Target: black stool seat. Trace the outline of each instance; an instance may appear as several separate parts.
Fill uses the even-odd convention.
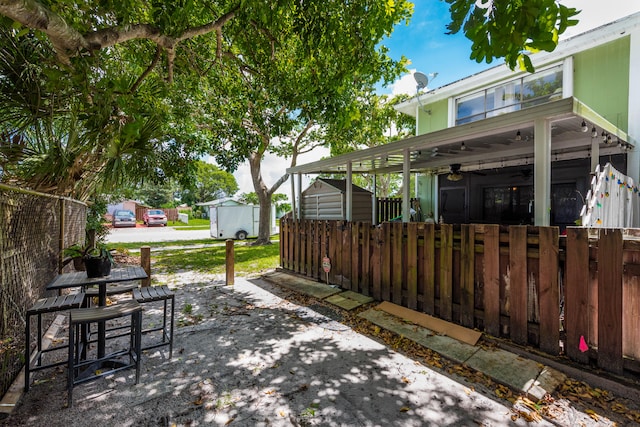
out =
[[[36,371],[65,364],[64,360],[59,362],[42,364],[42,355],[49,352],[63,349],[67,346],[52,346],[44,350],[42,348],[42,338],[43,334],[42,327],[42,314],[79,308],[83,302],[84,298],[84,293],[77,293],[75,294],[63,295],[39,299],[26,313],[25,352],[25,391],[28,391],[30,386],[30,373]],[[32,358],[30,354],[31,344],[31,316],[37,316],[37,328],[36,351]]]
[[[169,347],[169,359],[172,358],[173,339],[174,329],[175,305],[175,296],[174,292],[170,290],[168,286],[164,285],[162,286],[153,286],[137,288],[133,290],[133,299],[139,303],[143,304],[161,301],[164,303],[163,312],[163,322],[162,326],[153,328],[143,329],[141,333],[145,334],[157,331],[162,331],[162,341],[141,347],[146,350],[168,345]],[[168,301],[171,301],[169,325],[167,324],[168,310]]]
[[[138,384],[140,375],[142,307],[135,301],[127,301],[109,306],[102,306],[87,308],[79,308],[70,310],[69,323],[68,370],[68,405],[72,407],[72,393],[75,385],[96,379],[127,368],[135,367],[135,383]],[[130,341],[128,349],[112,352],[96,359],[84,360],[79,356],[82,352],[78,349],[82,344],[80,340],[81,329],[91,323],[102,322],[123,317],[131,317],[130,328]],[[98,370],[86,376],[81,372],[82,368],[90,369],[94,365],[99,366]],[[122,356],[128,356],[128,364],[113,360]]]

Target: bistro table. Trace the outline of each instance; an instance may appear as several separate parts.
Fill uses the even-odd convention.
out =
[[[80,272],[64,273],[59,275],[51,282],[47,285],[46,289],[51,290],[98,285],[98,306],[106,306],[107,285],[113,283],[140,280],[148,278],[146,271],[140,266],[125,266],[111,269],[110,275],[101,277],[88,278],[86,272]],[[105,353],[105,349],[106,335],[104,322],[98,322],[98,358],[104,357]]]

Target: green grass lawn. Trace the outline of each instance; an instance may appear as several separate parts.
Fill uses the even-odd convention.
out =
[[[149,246],[153,248],[160,248],[170,246],[180,246],[180,249],[170,249],[152,253],[153,268],[165,272],[173,273],[183,270],[189,270],[207,273],[221,274],[225,272],[225,256],[226,252],[225,241],[210,239],[199,240],[147,243],[143,242],[110,244],[109,248],[121,253],[140,248],[142,246]],[[275,268],[279,266],[279,242],[264,246],[248,246],[246,241],[236,241],[234,246],[235,258],[235,274],[245,275]],[[213,244],[217,245],[203,248],[196,247],[200,244]]]
[[[206,229],[210,227],[210,220],[208,219],[189,219],[189,223],[187,224],[184,223],[179,221],[168,221],[168,226],[183,227],[196,227],[204,229]]]
[[[169,250],[151,254],[154,261],[154,268],[171,273],[183,270],[189,270],[210,273],[221,274],[225,272],[225,259],[226,249],[224,245],[204,248],[188,248],[177,250]],[[238,243],[234,246],[235,260],[235,273],[242,275],[253,273],[275,268],[279,265],[279,244],[273,244],[265,246],[248,246],[244,243]]]

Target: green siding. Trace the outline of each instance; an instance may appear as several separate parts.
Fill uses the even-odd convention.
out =
[[[628,129],[629,70],[630,39],[628,36],[595,48],[574,55],[574,96],[579,100],[587,105],[610,122],[627,133]]]
[[[446,99],[430,104],[423,105],[423,108],[419,108],[418,127],[417,134],[419,135],[447,128],[448,122],[448,102]],[[426,112],[430,110],[430,114]]]

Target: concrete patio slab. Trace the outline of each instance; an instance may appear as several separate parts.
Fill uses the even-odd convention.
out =
[[[324,300],[348,311],[350,311],[367,303],[373,301],[373,298],[368,297],[356,293],[351,291],[346,291],[338,294],[332,295],[326,298]]]
[[[267,273],[262,277],[274,283],[292,290],[315,298],[324,299],[332,295],[337,294],[343,291],[339,288],[313,281],[286,273],[275,271],[273,272]]]

